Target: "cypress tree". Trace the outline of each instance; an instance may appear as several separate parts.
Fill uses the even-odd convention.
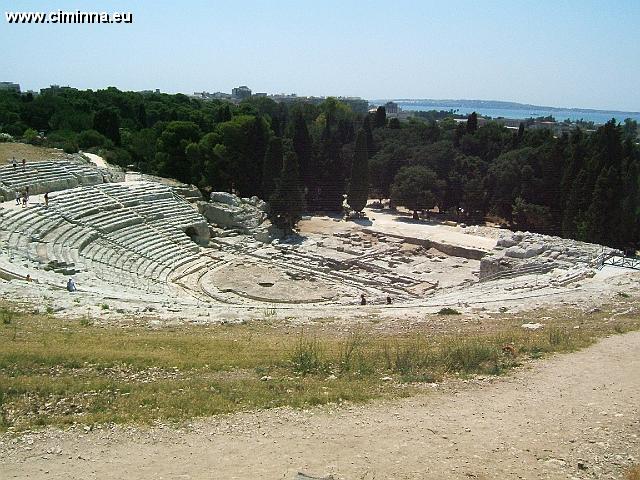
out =
[[[273,225],[284,230],[286,234],[291,233],[294,227],[301,217],[305,207],[304,194],[303,190],[300,185],[297,157],[294,152],[288,152],[284,158],[283,166],[276,189],[269,201],[270,207],[269,217]]]
[[[275,137],[270,140],[263,164],[262,187],[262,198],[268,199],[272,196],[276,189],[277,181],[282,170],[283,166],[283,145],[281,137]]]
[[[478,128],[478,120],[476,112],[472,112],[468,117],[466,127],[467,134],[468,133],[472,134],[476,132]]]
[[[640,231],[640,206],[640,188],[638,166],[636,161],[629,159],[629,163],[624,176],[624,183],[623,196],[621,208],[620,236],[622,246],[626,249],[637,248]]]
[[[382,128],[386,126],[386,110],[384,106],[379,106],[376,111],[374,121],[374,128]]]
[[[365,133],[367,143],[368,155],[370,159],[375,153],[375,149],[373,136],[370,124],[370,117],[371,116],[367,115],[364,120],[363,125],[363,129]]]
[[[355,151],[352,166],[350,186],[347,198],[348,203],[351,208],[357,212],[361,212],[366,205],[368,197],[369,184],[368,165],[368,155],[366,137],[364,130],[358,130],[356,138]]]
[[[307,191],[307,201],[310,206],[315,204],[315,200],[317,185],[317,174],[313,158],[313,144],[307,128],[306,122],[301,112],[298,112],[294,118],[293,133],[293,148],[297,157],[299,168],[299,173],[302,185]]]
[[[607,244],[611,246],[618,246],[612,244],[609,229],[611,223],[610,218],[617,208],[614,203],[615,189],[620,187],[616,183],[617,173],[615,167],[613,166],[609,168],[603,168],[598,177],[595,184],[591,201],[586,217],[587,224],[586,226],[587,240],[594,243]]]

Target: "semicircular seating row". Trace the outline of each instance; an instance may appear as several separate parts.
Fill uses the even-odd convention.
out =
[[[15,190],[21,191],[28,186],[30,194],[36,194],[73,188],[79,186],[100,184],[106,182],[105,172],[94,165],[80,161],[62,160],[49,160],[38,162],[27,162],[24,167],[20,163],[14,168],[12,164],[0,166],[0,194],[7,200],[13,199]]]
[[[109,183],[66,190],[50,195],[49,207],[37,205],[24,209],[6,211],[0,218],[0,227],[8,232],[7,241],[9,250],[45,264],[54,260],[93,272],[103,280],[140,289],[144,280],[159,284],[166,283],[172,275],[193,268],[194,264],[211,262],[211,258],[200,255],[200,249],[184,232],[189,228],[209,229],[206,221],[189,203],[174,194],[169,187],[150,182]]]

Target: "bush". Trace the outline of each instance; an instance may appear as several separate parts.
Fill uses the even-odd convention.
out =
[[[79,150],[78,143],[72,140],[69,140],[64,143],[63,147],[63,151],[66,153],[70,154],[77,153]]]
[[[30,128],[25,131],[23,135],[23,138],[25,142],[31,144],[35,144],[39,143],[40,138],[37,131],[33,129]]]
[[[93,147],[110,147],[114,144],[106,137],[95,130],[85,130],[78,134],[77,141],[80,149],[87,149]]]
[[[13,142],[14,140],[13,136],[7,133],[0,133],[0,143],[6,143]]]
[[[1,310],[0,308],[0,319],[1,317],[3,325],[8,325],[12,323],[14,316],[14,312],[11,310],[6,308],[2,308]]]
[[[124,149],[120,148],[115,148],[110,150],[102,151],[100,153],[107,163],[124,167],[132,163],[131,155]]]
[[[64,149],[67,143],[77,145],[76,137],[76,133],[72,131],[68,130],[55,130],[47,134],[46,143],[50,146]]]
[[[445,315],[460,315],[461,313],[455,309],[448,307],[444,307],[439,310],[438,314]]]
[[[17,122],[12,124],[6,125],[3,126],[2,130],[6,133],[10,135],[15,138],[22,137],[23,133],[28,129],[27,125],[21,122]]]

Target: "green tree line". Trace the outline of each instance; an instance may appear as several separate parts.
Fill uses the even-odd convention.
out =
[[[197,185],[204,193],[215,190],[234,191],[243,196],[257,195],[289,210],[278,214],[279,221],[289,228],[304,211],[341,211],[345,194],[354,210],[362,210],[367,198],[391,198],[394,203],[418,210],[438,206],[440,210],[458,215],[467,222],[483,221],[490,214],[515,227],[626,248],[637,246],[640,229],[639,149],[636,141],[637,123],[628,120],[620,125],[613,119],[590,134],[580,129],[556,138],[549,130],[520,128],[515,132],[493,121],[479,127],[477,115],[472,114],[465,123],[439,113],[418,115],[407,123],[387,118],[383,106],[371,115],[354,114],[348,106],[330,97],[321,103],[277,103],[268,98],[249,98],[237,105],[222,101],[201,101],[179,94],[121,92],[113,87],[99,91],[68,89],[36,95],[0,92],[0,131],[27,141],[61,147],[68,151],[87,150],[100,152],[108,161],[125,167],[131,165],[143,172],[166,176]],[[37,134],[44,131],[46,140]]]

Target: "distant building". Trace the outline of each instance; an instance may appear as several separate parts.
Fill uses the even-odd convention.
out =
[[[242,100],[251,97],[252,92],[251,91],[247,86],[238,86],[240,87],[233,88],[232,91],[232,96],[237,99]]]
[[[157,89],[153,90],[144,90],[137,92],[144,95],[154,94],[159,94],[161,93],[160,89]]]
[[[41,95],[42,94],[56,94],[66,90],[76,90],[69,86],[62,86],[54,84],[53,84],[49,86],[51,87],[44,88],[40,90]]]
[[[387,115],[396,115],[399,113],[400,109],[397,103],[391,101],[389,102],[388,102],[384,105],[386,112]]]
[[[0,90],[5,91],[13,91],[17,93],[20,93],[20,85],[16,83],[10,82],[0,82]]]
[[[224,100],[233,101],[234,99],[231,94],[220,92],[211,93],[206,91],[200,92],[194,92],[191,98],[195,98],[201,100]]]
[[[257,93],[253,93],[252,96],[257,97],[266,97],[268,96],[267,93],[263,92],[255,92]]]

